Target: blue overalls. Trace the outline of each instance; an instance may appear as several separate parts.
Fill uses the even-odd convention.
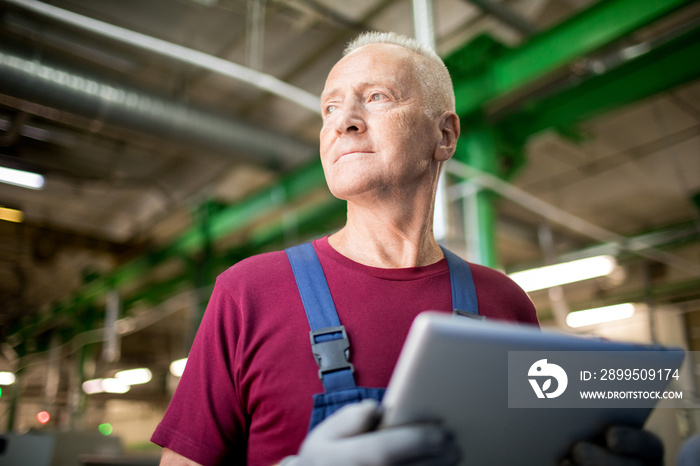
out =
[[[310,335],[313,355],[319,367],[319,375],[324,387],[324,393],[313,395],[313,408],[309,430],[343,406],[369,398],[381,401],[386,388],[369,388],[356,386],[353,374],[355,369],[349,361],[350,344],[344,327],[340,322],[327,282],[317,255],[310,242],[286,249],[311,330]],[[479,318],[477,296],[470,268],[466,262],[446,249],[442,248],[448,263],[450,277],[454,314]]]

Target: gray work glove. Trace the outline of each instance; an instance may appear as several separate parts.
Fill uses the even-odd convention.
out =
[[[588,442],[580,442],[574,445],[570,453],[571,458],[564,461],[561,466],[662,466],[664,450],[661,440],[653,433],[637,428],[622,426],[611,426],[605,432],[605,445],[599,445]]]
[[[696,434],[684,442],[678,456],[677,466],[696,466],[700,464],[700,434]]]
[[[336,466],[341,464],[345,466],[426,465],[455,465],[459,460],[459,448],[448,433],[437,424],[417,424],[374,431],[380,416],[377,401],[366,400],[344,407],[319,424],[304,441],[297,456],[286,457],[282,462],[281,466]]]

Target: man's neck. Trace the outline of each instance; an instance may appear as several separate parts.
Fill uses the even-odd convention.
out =
[[[410,210],[402,206],[380,205],[362,206],[348,201],[348,218],[346,226],[329,238],[330,245],[340,253],[357,262],[370,266],[384,268],[399,268],[423,266],[432,264],[443,258],[443,254],[433,235],[432,224],[432,201],[421,203],[406,203],[413,206]]]

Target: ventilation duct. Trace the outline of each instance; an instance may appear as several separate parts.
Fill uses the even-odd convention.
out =
[[[310,159],[317,152],[317,148],[309,144],[217,113],[180,102],[166,96],[104,78],[92,72],[68,65],[61,61],[35,52],[17,44],[10,44],[4,41],[0,46],[0,93],[105,123],[143,132],[155,136],[225,151],[235,152],[234,156],[265,166],[288,167]]]

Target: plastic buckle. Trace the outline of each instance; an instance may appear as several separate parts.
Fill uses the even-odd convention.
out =
[[[323,374],[345,369],[350,369],[354,374],[354,366],[348,361],[349,357],[350,343],[343,325],[336,327],[329,327],[310,332],[310,336],[313,355],[319,367],[319,378],[323,379]],[[336,338],[324,341],[317,342],[317,338],[321,336],[333,334],[334,333],[341,333],[340,338]]]
[[[478,320],[485,320],[485,316],[480,315],[472,312],[459,310],[460,309],[454,309],[453,312],[453,316],[458,317],[466,317]]]

